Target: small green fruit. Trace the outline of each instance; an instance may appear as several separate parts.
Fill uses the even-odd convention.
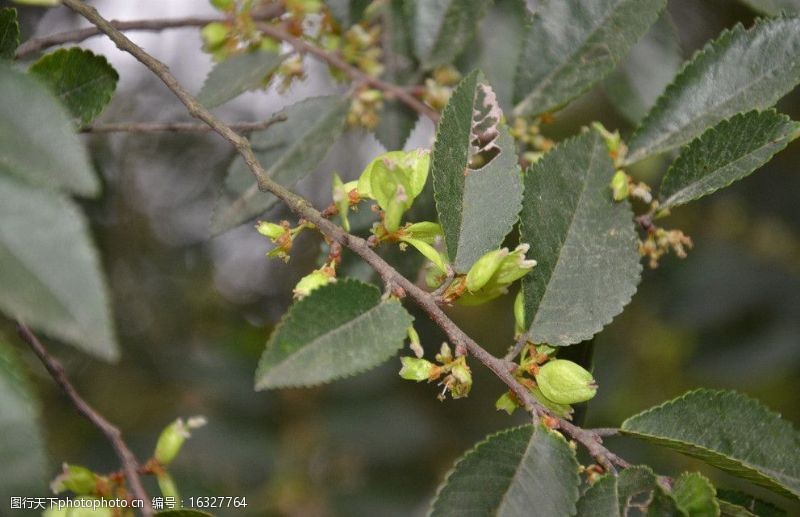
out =
[[[589,400],[595,396],[597,389],[597,385],[590,372],[572,361],[560,359],[548,361],[540,367],[535,377],[540,390],[547,399],[558,404],[574,404]]]
[[[221,47],[227,40],[230,29],[224,23],[218,22],[212,22],[203,27],[200,32],[202,40],[208,50],[215,50]]]
[[[422,358],[406,357],[400,357],[402,365],[399,375],[404,379],[416,381],[418,382],[431,380],[431,375],[435,368],[438,368],[432,363]]]
[[[164,429],[159,437],[154,454],[154,458],[162,465],[167,465],[171,463],[180,451],[186,439],[190,437],[190,430],[204,426],[206,422],[205,417],[192,417],[185,422],[180,417],[175,421]]]
[[[261,234],[267,237],[273,241],[281,236],[286,233],[287,229],[281,225],[265,221],[259,221],[256,226],[257,231]]]

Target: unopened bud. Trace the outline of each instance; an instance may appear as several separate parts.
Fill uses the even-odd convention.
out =
[[[50,485],[51,490],[56,494],[69,490],[75,494],[80,495],[86,495],[95,492],[97,487],[97,478],[95,474],[86,467],[64,463],[62,469],[62,473],[57,476]]]
[[[591,373],[576,363],[568,360],[556,359],[548,362],[541,366],[535,375],[536,381],[543,395],[549,400],[559,404],[574,404],[589,400],[595,396],[597,389],[597,385]]]
[[[487,284],[492,278],[499,268],[504,259],[510,254],[507,248],[501,248],[501,249],[488,252],[478,259],[472,266],[466,276],[466,287],[468,291],[475,292],[479,290]]]
[[[440,348],[440,352],[435,356],[436,361],[442,364],[447,364],[453,361],[452,351],[447,342],[443,342]]]
[[[277,224],[265,221],[259,221],[256,226],[257,231],[261,234],[265,236],[274,241],[275,240],[284,234],[288,230],[284,226]]]
[[[180,451],[186,439],[191,436],[190,430],[201,427],[207,423],[205,417],[192,417],[185,422],[179,418],[163,430],[157,442],[154,457],[160,464],[167,465],[171,463]]]
[[[626,173],[622,170],[618,170],[613,177],[610,184],[613,194],[613,199],[616,201],[620,201],[627,198],[629,194],[629,179]]]

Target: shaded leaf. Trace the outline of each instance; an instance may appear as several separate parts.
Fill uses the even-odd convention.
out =
[[[620,427],[624,433],[671,448],[688,455],[701,459],[714,466],[788,496],[800,496],[800,434],[788,422],[756,401],[735,392],[700,389],[689,393],[627,419]]]
[[[787,117],[772,110],[761,112],[755,111],[739,114],[730,119],[721,122],[690,143],[673,163],[663,179],[659,194],[662,199],[661,208],[667,209],[702,197],[745,177],[763,165],[800,133],[800,125]]]
[[[30,67],[30,73],[43,81],[67,108],[79,124],[87,124],[100,114],[113,96],[119,77],[115,70],[104,57],[80,48],[74,47],[67,49],[59,49],[43,56]]]
[[[403,346],[407,328],[414,320],[397,300],[381,301],[380,291],[374,286],[350,279],[345,279],[316,289],[291,307],[273,333],[261,358],[256,375],[256,389],[307,386],[317,385],[365,371],[382,363]]]
[[[631,50],[621,64],[604,82],[604,91],[622,115],[632,122],[639,122],[654,104],[664,89],[672,80],[683,62],[679,39],[668,12],[664,11],[648,32]]]
[[[561,435],[542,426],[528,425],[503,431],[489,436],[464,455],[456,464],[439,489],[430,513],[432,517],[451,516],[496,516],[505,517],[529,515],[534,508],[538,515],[571,515],[575,513],[575,504],[579,495],[578,464],[574,453]]]
[[[709,128],[739,112],[772,106],[800,81],[800,20],[794,16],[760,20],[747,31],[740,25],[725,31],[715,40],[709,43],[688,62],[668,87],[628,142],[629,150],[626,163],[634,163],[652,154],[669,150],[689,142]]]
[[[0,434],[4,437],[0,441],[0,460],[3,470],[7,475],[0,476],[0,497],[7,505],[10,497],[28,493],[33,489],[43,490],[45,484],[46,449],[39,422],[39,405],[32,387],[29,383],[23,365],[19,360],[14,350],[0,337]]]
[[[699,473],[693,473],[685,472],[678,477],[673,486],[673,495],[679,506],[682,509],[691,517],[716,517],[720,515],[720,509],[716,499],[716,493],[714,488],[710,481]]]
[[[800,0],[740,0],[741,2],[762,13],[770,15],[776,15],[783,11],[794,13],[800,12]]]
[[[577,506],[577,517],[618,517],[621,515],[619,506],[618,495],[617,478],[613,475],[605,475],[588,488],[578,501]]]
[[[753,513],[741,506],[719,499],[717,502],[720,509],[720,517],[756,517]]]
[[[521,242],[531,244],[530,257],[538,261],[538,265],[523,279],[526,319],[532,341],[559,346],[570,345],[590,338],[612,320],[630,300],[636,290],[641,271],[632,211],[628,202],[613,202],[609,185],[615,170],[603,139],[593,130],[565,141],[548,153],[525,173],[525,190],[520,224]]]
[[[666,4],[665,0],[563,0],[538,3],[532,15],[514,81],[514,115],[536,115],[556,109],[582,94],[612,71],[619,61],[655,21]]]
[[[256,156],[271,178],[286,187],[291,187],[317,167],[343,130],[349,102],[344,96],[325,96],[306,99],[283,110],[288,120],[252,134],[250,139]],[[277,203],[278,199],[271,194],[260,192],[251,172],[241,158],[237,157],[229,169],[227,177],[214,209],[211,228],[212,233],[220,233],[263,213]]]
[[[485,13],[488,4],[487,0],[431,0],[415,3],[415,21],[414,25],[415,33],[414,43],[416,55],[426,69],[431,69],[437,66],[451,63],[461,52],[474,36],[479,21]]]
[[[37,80],[0,62],[0,173],[8,172],[36,185],[61,188],[80,195],[93,195],[99,192],[99,184],[91,167],[86,150],[74,131],[67,112]]]
[[[444,233],[447,250],[457,272],[466,272],[478,258],[487,252],[499,247],[517,219],[522,196],[520,175],[514,143],[505,124],[501,122],[502,114],[493,91],[481,73],[476,71],[465,77],[453,93],[442,115],[432,152],[431,166],[437,211]]]
[[[262,51],[257,51],[234,55],[215,65],[207,76],[201,89],[197,96],[197,100],[205,106],[211,108],[221,105],[250,90],[254,90],[265,86],[268,77],[280,64],[285,57],[272,52]]]
[[[746,511],[752,514],[756,514],[762,517],[782,517],[786,515],[785,511],[769,503],[750,495],[736,490],[724,489],[718,489],[717,494],[720,503],[725,502],[742,507]]]
[[[12,178],[0,175],[0,308],[12,318],[18,318],[52,336],[70,343],[80,349],[105,360],[114,360],[119,356],[103,273],[83,215],[70,199],[45,190],[30,187]]]
[[[13,59],[15,51],[19,44],[20,32],[16,8],[0,8],[0,58],[9,59]]]

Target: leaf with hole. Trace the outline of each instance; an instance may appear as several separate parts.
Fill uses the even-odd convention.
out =
[[[561,346],[574,344],[590,338],[619,314],[635,293],[641,272],[632,209],[627,201],[614,202],[609,185],[615,170],[603,138],[596,131],[591,130],[561,143],[525,172],[523,206],[520,219],[520,241],[532,245],[528,256],[538,261],[538,265],[523,279],[526,320],[532,342]]]
[[[287,119],[261,131],[254,132],[250,138],[253,149],[259,161],[272,179],[284,186],[291,187],[315,169],[344,130],[349,101],[341,96],[326,96],[306,99],[287,108],[281,112]],[[263,213],[277,203],[278,199],[272,194],[260,192],[251,172],[242,159],[238,156],[230,167],[212,217],[211,232],[216,234],[237,226]]]
[[[530,514],[533,508],[538,515],[574,515],[579,493],[578,464],[574,453],[562,435],[540,425],[528,425],[503,431],[489,436],[464,455],[455,465],[439,489],[430,513],[431,517],[460,516],[464,515],[510,517]]]
[[[413,319],[397,300],[382,301],[380,291],[374,286],[350,279],[344,279],[318,288],[292,306],[273,333],[261,358],[256,375],[256,389],[313,386],[356,374],[379,365],[397,352],[403,345],[407,329]]]
[[[709,43],[686,64],[664,92],[628,141],[629,151],[625,163],[634,163],[650,155],[673,149],[689,142],[709,128],[738,113],[772,106],[800,82],[800,18],[787,16],[759,20],[749,30],[740,25],[725,31],[715,40]]]
[[[92,169],[86,150],[76,134],[66,110],[39,81],[0,62],[0,173],[10,173],[32,184],[66,190],[72,193],[88,196],[96,195],[99,190],[99,183]]]
[[[100,261],[90,236],[88,225],[82,213],[69,198],[43,189],[34,188],[7,176],[0,175],[0,309],[12,318],[17,318],[55,338],[65,341],[86,352],[105,360],[115,360],[119,354],[114,331],[108,296]]]
[[[657,19],[666,4],[665,0],[563,0],[537,3],[531,16],[514,82],[514,116],[531,116],[555,110],[588,90],[612,71],[621,59]]]
[[[739,114],[718,124],[704,133],[685,147],[664,176],[659,192],[662,201],[659,208],[668,209],[698,199],[745,177],[769,161],[773,155],[781,150],[800,134],[800,124],[772,110],[761,112],[755,111]]]
[[[43,56],[30,67],[30,73],[47,85],[56,96],[68,109],[78,124],[86,125],[101,113],[113,96],[119,77],[116,71],[103,56],[97,55],[87,50],[75,47],[67,49],[59,49]]]
[[[481,73],[477,71],[465,77],[453,93],[442,115],[432,152],[431,167],[437,212],[444,233],[447,250],[457,272],[465,273],[486,252],[498,248],[517,220],[522,196],[520,174],[514,142],[502,120],[502,114],[493,91]]]
[[[800,497],[800,434],[789,423],[757,401],[732,391],[719,391],[700,389],[633,416],[623,422],[621,429],[626,434],[667,447],[697,458],[739,477],[752,481],[784,495]]]
[[[262,51],[255,51],[232,56],[214,66],[206,78],[197,98],[200,103],[209,108],[216,107],[229,101],[248,91],[258,89],[266,86],[269,76],[281,63],[285,57],[274,52]]]

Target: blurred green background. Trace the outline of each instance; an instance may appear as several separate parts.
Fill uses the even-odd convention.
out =
[[[270,332],[291,301],[291,288],[318,260],[319,241],[299,243],[289,265],[264,258],[270,246],[249,225],[212,239],[206,231],[216,193],[233,152],[214,135],[127,135],[84,136],[106,185],[101,200],[84,203],[108,276],[124,358],[117,364],[103,364],[58,343],[49,342],[83,395],[123,431],[139,458],[149,457],[160,430],[177,416],[206,415],[210,424],[196,432],[174,465],[174,476],[184,496],[247,496],[248,508],[216,512],[235,516],[420,515],[453,461],[487,434],[525,421],[524,415],[508,416],[493,409],[503,385],[472,360],[475,383],[469,399],[438,402],[436,386],[400,381],[396,359],[369,373],[319,388],[262,393],[253,392],[254,368]],[[629,415],[699,386],[737,389],[758,399],[800,425],[800,210],[800,146],[795,142],[758,173],[726,190],[675,211],[664,225],[685,230],[696,242],[686,261],[667,257],[658,270],[645,270],[640,288],[628,309],[596,338],[594,374],[602,387],[588,409],[587,426],[616,426]],[[684,59],[728,26],[752,23],[758,12],[734,0],[669,0],[668,16],[635,49],[620,72],[559,114],[544,132],[560,139],[595,119],[628,135],[642,110],[639,98],[651,103],[679,64],[675,51]],[[76,414],[31,355],[19,345],[41,396],[51,472],[55,476],[62,461],[84,464],[98,471],[116,471],[119,462],[102,436]],[[120,90],[102,121],[185,120],[181,106],[160,84],[106,43],[93,38],[88,46],[109,56],[122,75]],[[479,63],[491,77],[503,77],[503,55],[514,50],[520,3],[499,0],[483,23],[481,34],[459,64],[465,71]],[[370,135],[352,130],[319,169],[298,187],[320,207],[327,205],[332,170],[352,179],[380,148]],[[196,91],[210,65],[196,31],[182,30],[134,37],[167,63]],[[498,355],[512,342],[511,296],[486,306],[448,311],[473,338]],[[607,443],[632,463],[647,461],[666,475],[689,469],[705,472],[722,487],[744,487],[786,507],[788,503],[687,458],[621,437]],[[95,3],[105,15],[122,19],[213,13],[203,0]],[[67,12],[22,8],[24,38],[79,26],[79,21]],[[253,120],[277,110],[275,93],[249,94],[219,112],[228,120]],[[426,351],[437,349],[443,337],[422,314],[414,313]],[[655,159],[633,171],[640,178],[656,185],[668,161]],[[331,86],[312,72],[309,82],[288,92],[293,100]],[[800,120],[800,91],[779,103],[780,110]],[[26,495],[47,495],[45,480]],[[0,331],[13,337],[11,321],[1,320]],[[289,216],[280,207],[267,216],[273,220]],[[351,264],[352,274],[369,275],[361,265]],[[0,468],[0,479],[15,475]]]

